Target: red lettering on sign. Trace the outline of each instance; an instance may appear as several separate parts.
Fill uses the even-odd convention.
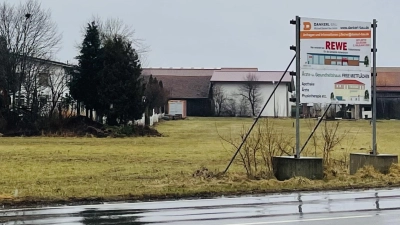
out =
[[[347,50],[347,42],[332,42],[326,41],[325,49],[326,48],[328,50]]]

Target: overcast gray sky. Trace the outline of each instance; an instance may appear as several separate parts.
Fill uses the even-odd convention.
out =
[[[76,44],[82,41],[81,27],[85,25],[94,14],[103,18],[118,17],[135,29],[137,38],[144,39],[145,44],[150,47],[145,66],[150,67],[202,67],[206,68],[223,67],[257,67],[264,70],[284,70],[294,53],[289,50],[289,46],[295,44],[294,33],[294,26],[288,22],[296,16],[363,21],[372,21],[375,17],[378,21],[378,30],[377,37],[378,45],[377,66],[398,66],[398,57],[400,49],[398,42],[400,31],[399,27],[400,21],[400,1],[382,0],[337,0],[333,1],[321,0],[41,0],[43,7],[51,9],[53,18],[63,35],[62,48],[57,56],[60,61],[71,61],[77,55]]]

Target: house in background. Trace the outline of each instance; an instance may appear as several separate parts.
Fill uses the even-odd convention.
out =
[[[212,103],[212,99],[210,96],[210,80],[214,71],[219,69],[177,68],[143,68],[143,76],[152,76],[163,82],[164,88],[170,92],[168,104],[166,108],[167,114],[181,114],[184,116],[213,116]]]
[[[271,94],[284,72],[282,71],[259,71],[255,68],[253,69],[244,69],[238,70],[230,69],[226,70],[223,69],[214,71],[210,81],[211,81],[212,89],[222,91],[226,98],[225,106],[221,109],[229,112],[222,112],[222,115],[229,114],[232,116],[252,116],[251,107],[249,110],[249,102],[243,99],[243,95],[246,95],[244,87],[248,81],[249,76],[256,78],[252,82],[257,85],[257,91],[259,94],[260,99],[257,103],[257,115]],[[292,78],[287,71],[281,83],[277,88],[270,101],[260,116],[267,117],[286,117],[290,116],[291,105],[294,104],[289,101],[293,87]]]
[[[25,75],[22,82],[21,89],[16,92],[14,97],[11,93],[8,97],[7,95],[10,109],[15,102],[15,108],[21,113],[31,113],[37,110],[40,114],[45,115],[50,112],[53,112],[59,108],[59,104],[64,96],[69,93],[68,84],[70,77],[67,71],[73,67],[70,64],[51,60],[31,57],[26,57],[25,60],[24,66],[21,65],[17,67],[17,74],[23,73]],[[31,108],[35,105],[38,107]]]

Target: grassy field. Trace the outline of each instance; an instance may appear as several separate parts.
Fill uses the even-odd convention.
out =
[[[138,199],[153,199],[183,197],[210,196],[225,194],[244,194],[270,192],[298,189],[308,190],[327,189],[338,189],[373,186],[400,185],[400,169],[395,166],[389,175],[381,175],[367,169],[353,176],[348,175],[344,172],[338,176],[320,181],[313,181],[302,178],[296,178],[281,182],[273,179],[267,180],[252,180],[247,178],[241,165],[234,163],[226,176],[209,178],[192,175],[196,170],[205,167],[214,172],[223,171],[233,154],[228,145],[223,146],[217,132],[237,138],[243,126],[249,127],[253,120],[242,118],[189,118],[185,120],[163,122],[157,125],[157,129],[164,137],[116,138],[58,138],[38,137],[0,138],[0,204],[27,204],[69,202]],[[346,161],[350,152],[368,152],[371,145],[371,127],[368,121],[341,121],[339,133],[348,134],[332,154],[335,159]],[[398,135],[400,121],[379,121],[377,125],[378,135],[378,148],[380,152],[399,154],[400,139]],[[275,125],[288,135],[294,137],[295,130],[292,119],[271,119]],[[310,131],[310,121],[302,120],[301,136],[304,142]],[[311,143],[305,154],[315,154]]]

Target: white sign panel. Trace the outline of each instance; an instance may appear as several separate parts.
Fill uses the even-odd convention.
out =
[[[300,89],[300,103],[306,103],[360,104],[371,104],[371,22],[358,22],[309,18],[301,18],[300,43],[300,60],[301,64],[300,77],[301,84]]]

